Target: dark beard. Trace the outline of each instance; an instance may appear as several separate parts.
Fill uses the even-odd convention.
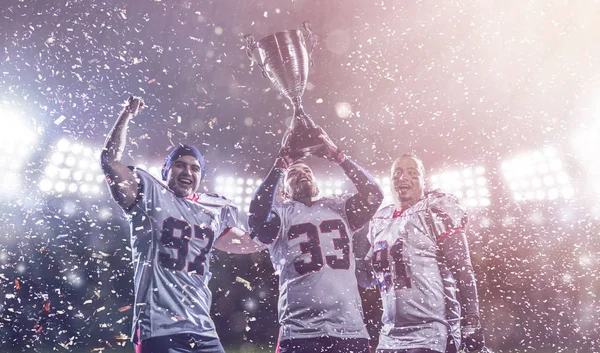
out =
[[[319,190],[316,184],[310,183],[301,183],[294,191],[294,195],[296,198],[301,197],[316,197],[319,192]]]

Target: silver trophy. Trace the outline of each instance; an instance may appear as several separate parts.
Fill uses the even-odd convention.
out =
[[[320,133],[319,128],[303,110],[301,98],[306,86],[309,68],[312,64],[311,54],[316,44],[316,39],[310,27],[310,22],[306,20],[303,24],[304,31],[298,30],[287,30],[263,37],[257,42],[252,35],[246,35],[247,55],[262,71],[263,76],[269,79],[280,92],[289,98],[294,108],[294,116],[290,127],[286,133],[284,140],[289,139],[290,155],[295,156],[305,156],[315,152],[323,147],[323,143],[318,137]],[[254,55],[254,49],[258,49],[261,61],[259,62]],[[309,51],[307,48],[305,37],[312,43]]]

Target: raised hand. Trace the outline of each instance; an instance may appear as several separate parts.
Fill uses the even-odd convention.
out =
[[[304,156],[301,155],[293,154],[289,145],[291,140],[290,137],[293,133],[292,128],[283,136],[281,147],[278,153],[278,157],[276,163],[276,165],[282,168],[286,169],[292,164],[299,160]]]
[[[134,117],[138,115],[144,107],[144,102],[142,98],[134,96],[130,96],[128,99],[127,104],[124,110],[128,113],[132,115]]]
[[[460,347],[460,351],[469,352],[481,351],[485,349],[485,340],[482,328],[477,326],[463,326],[461,329],[462,338]]]
[[[315,153],[315,155],[321,158],[324,158],[337,163],[341,163],[346,159],[345,155],[330,138],[324,130],[320,126],[319,129],[320,133],[318,138],[322,140],[324,146],[320,150]]]

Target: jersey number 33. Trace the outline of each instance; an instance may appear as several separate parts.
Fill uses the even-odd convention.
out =
[[[350,240],[344,224],[341,219],[334,219],[332,220],[324,220],[317,226],[312,223],[302,223],[291,226],[287,234],[289,240],[296,239],[302,235],[306,235],[307,241],[301,242],[299,245],[301,253],[310,255],[310,261],[298,260],[294,262],[294,266],[297,272],[301,275],[311,272],[318,271],[326,264],[333,269],[350,269]],[[326,238],[331,240],[333,244],[333,248],[342,252],[342,256],[332,255],[323,256],[320,236],[334,232],[335,231],[339,232],[339,237],[333,238],[327,236]]]

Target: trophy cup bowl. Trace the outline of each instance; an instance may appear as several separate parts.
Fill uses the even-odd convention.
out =
[[[303,23],[304,32],[300,30],[287,30],[263,37],[257,43],[252,35],[246,35],[247,49],[247,54],[251,60],[257,64],[261,70],[264,77],[268,78],[277,89],[291,101],[294,111],[292,123],[285,135],[284,142],[289,138],[290,155],[296,157],[305,156],[314,153],[323,147],[323,143],[319,137],[320,129],[305,112],[302,106],[301,98],[305,90],[308,76],[309,67],[312,63],[311,58],[312,51],[316,45],[316,40],[310,28],[310,23],[307,21]],[[260,63],[254,55],[254,49],[259,49]],[[307,50],[305,35],[311,42],[311,49]]]

